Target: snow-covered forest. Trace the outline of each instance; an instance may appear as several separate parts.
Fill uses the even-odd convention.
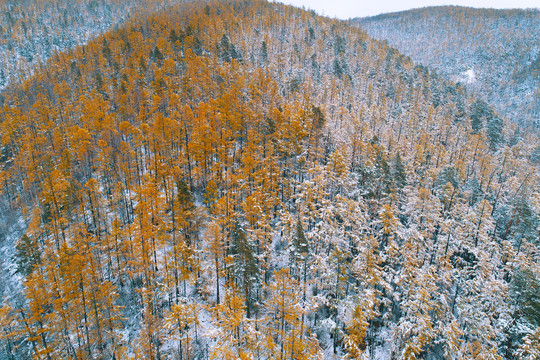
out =
[[[385,40],[418,63],[432,67],[448,79],[462,82],[470,92],[492,105],[499,113],[522,126],[540,128],[540,9],[514,9],[510,10],[478,9],[455,6],[441,6],[424,8],[376,16],[368,18],[354,19],[369,35],[381,40]]]
[[[540,355],[540,151],[538,134],[524,131],[458,84],[439,76],[347,22],[321,17],[312,12],[261,0],[226,0],[178,4],[130,19],[68,51],[57,52],[31,76],[12,83],[0,95],[0,255],[0,359],[537,359]],[[108,0],[120,9],[125,2]]]
[[[134,0],[130,1],[110,0],[105,1],[87,0],[0,0],[0,90],[13,82],[18,82],[33,74],[36,68],[42,65],[57,52],[71,49],[132,18],[140,17],[184,0]]]

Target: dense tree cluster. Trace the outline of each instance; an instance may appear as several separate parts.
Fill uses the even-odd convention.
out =
[[[35,69],[46,62],[56,51],[66,51],[78,45],[83,44],[114,26],[121,24],[129,19],[143,16],[173,3],[171,0],[133,0],[129,1],[113,0],[99,1],[89,0],[0,0],[0,90],[14,82],[18,82],[34,73]]]
[[[539,138],[529,134],[513,140],[513,129],[484,104],[468,96],[463,88],[444,81],[395,50],[343,22],[272,2],[231,0],[179,5],[125,24],[67,53],[56,53],[48,65],[19,86],[10,87],[2,94],[0,116],[1,153],[0,176],[2,199],[13,212],[19,211],[27,229],[15,245],[16,275],[23,285],[20,293],[3,291],[0,307],[0,357],[8,359],[126,359],[261,359],[374,358],[382,354],[389,358],[536,358],[539,353],[539,250],[540,194],[538,165],[531,157]]]
[[[382,40],[386,40],[415,61],[434,68],[449,79],[462,82],[471,91],[494,106],[502,114],[514,122],[526,127],[540,128],[540,49],[537,42],[540,37],[540,9],[512,10],[478,9],[455,6],[441,6],[424,8],[354,20],[371,35]]]

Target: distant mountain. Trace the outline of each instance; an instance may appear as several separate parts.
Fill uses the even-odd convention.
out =
[[[494,106],[504,116],[519,124],[540,127],[540,13],[539,9],[517,10],[478,9],[454,6],[430,7],[352,20],[372,36],[378,39],[385,40],[418,63],[432,67],[448,78],[465,84],[469,90]]]

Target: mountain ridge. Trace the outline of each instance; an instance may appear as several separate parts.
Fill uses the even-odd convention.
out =
[[[526,8],[503,8],[481,7],[476,7],[457,5],[438,5],[434,6],[427,6],[396,11],[361,17],[354,17],[348,21],[365,20],[370,20],[368,19],[378,20],[382,18],[393,17],[400,17],[408,13],[423,13],[426,11],[430,11],[434,12],[438,11],[455,10],[462,12],[467,12],[476,13],[483,16],[500,16],[500,13],[507,14],[517,14],[530,16],[536,12],[540,12],[540,8],[536,7]]]
[[[419,63],[432,67],[448,79],[455,81],[469,82],[465,85],[469,91],[495,107],[499,113],[524,127],[538,127],[540,116],[540,95],[538,91],[540,80],[537,67],[540,50],[536,41],[540,36],[540,10],[536,8],[530,9],[481,9],[453,6],[443,6],[416,9],[366,18],[358,18],[352,22],[361,25],[370,35],[382,40],[386,40]],[[466,73],[474,74],[474,77],[467,77]]]

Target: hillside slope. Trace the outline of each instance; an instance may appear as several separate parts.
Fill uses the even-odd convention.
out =
[[[353,20],[358,24],[370,35],[381,40],[385,40],[418,63],[432,67],[447,78],[463,83],[469,90],[495,107],[500,114],[523,126],[540,126],[540,9],[514,10],[478,9],[453,6],[446,7],[431,7]]]
[[[0,359],[75,359],[91,358],[182,359],[455,358],[533,358],[538,355],[540,267],[538,232],[540,207],[537,136],[515,136],[515,128],[453,83],[448,83],[349,24],[290,7],[258,0],[179,5],[130,22],[67,53],[59,53],[30,79],[7,90],[0,99],[0,187],[6,208],[25,219],[26,231],[15,243],[13,276],[23,279],[20,294],[3,288],[0,312]]]
[[[84,44],[91,39],[132,18],[142,17],[148,14],[170,5],[172,1],[168,0],[107,0],[103,1],[83,0],[0,0],[0,90],[4,88],[13,82],[18,82],[34,73],[35,69],[46,62],[56,51],[66,51],[78,45]],[[174,1],[174,3],[179,3],[184,1]]]

